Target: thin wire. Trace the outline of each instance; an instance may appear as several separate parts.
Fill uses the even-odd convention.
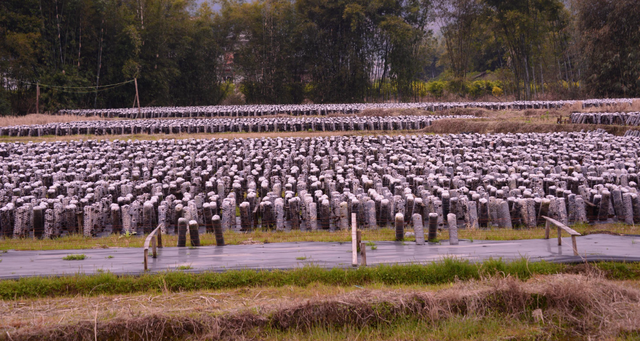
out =
[[[15,80],[17,81],[26,84],[34,85],[38,85],[41,87],[45,87],[55,89],[97,89],[95,88],[105,89],[112,88],[134,82],[133,78],[132,80],[125,81],[123,82],[105,85],[96,87],[97,86],[88,86],[78,87],[64,86],[46,85],[46,84],[27,82],[29,81]],[[90,92],[92,93],[96,91],[95,90]]]
[[[54,88],[50,90],[54,92],[57,91],[69,93],[84,94],[92,94],[98,92],[100,92],[113,89],[117,87],[112,87],[108,88],[102,88],[97,90],[93,89],[95,90],[82,91],[84,90],[77,91],[63,90],[58,89]]]

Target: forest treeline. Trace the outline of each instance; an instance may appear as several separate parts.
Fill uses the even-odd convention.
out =
[[[491,99],[507,97],[521,99],[640,96],[640,7],[635,0],[281,0],[251,1],[227,0],[197,3],[193,0],[2,0],[0,4],[0,114],[22,114],[35,111],[36,84],[40,84],[40,111],[54,111],[60,108],[131,107],[135,96],[133,79],[137,79],[140,103],[144,106],[212,105],[223,103],[325,103],[375,101],[415,101],[446,98]]]

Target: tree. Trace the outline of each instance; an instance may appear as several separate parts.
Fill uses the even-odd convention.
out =
[[[636,1],[630,0],[607,1],[603,0],[586,0],[577,2],[577,19],[581,50],[583,54],[586,71],[584,78],[588,90],[597,96],[615,97],[619,96],[628,97],[640,96],[640,7]]]
[[[241,78],[241,88],[247,103],[300,103],[303,99],[303,87],[302,79],[303,65],[300,36],[298,29],[299,19],[293,2],[288,0],[268,0],[263,2],[239,3],[225,3],[221,11],[224,15],[218,16],[220,20],[226,21],[234,41],[233,62]]]
[[[513,82],[516,98],[521,99],[523,94],[525,100],[531,99],[535,86],[535,73],[533,67],[541,54],[541,47],[549,36],[551,30],[549,25],[559,16],[564,7],[563,3],[559,0],[483,0],[485,5],[485,15],[491,28],[496,32],[499,40],[504,46],[507,52],[507,63],[513,74]]]
[[[474,56],[473,45],[474,38],[478,33],[480,15],[482,8],[481,4],[476,0],[439,0],[436,7],[438,20],[444,40],[446,49],[446,56],[449,61],[449,66],[455,78],[464,80],[469,69],[472,58]]]
[[[221,33],[214,20],[214,13],[206,3],[198,11],[195,18],[191,21],[188,30],[189,39],[185,50],[177,64],[180,73],[172,87],[173,102],[177,105],[204,105],[219,104],[225,97],[225,87],[222,75],[224,48],[227,44],[226,35]]]

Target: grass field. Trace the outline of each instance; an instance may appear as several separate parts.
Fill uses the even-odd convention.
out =
[[[411,285],[440,284],[461,280],[477,279],[499,273],[525,279],[535,274],[553,274],[565,271],[566,265],[543,262],[529,262],[525,259],[512,262],[493,260],[477,263],[452,258],[439,262],[422,265],[383,265],[371,267],[363,267],[353,270],[337,268],[327,269],[311,266],[290,270],[257,271],[253,270],[232,270],[220,273],[215,272],[193,273],[170,271],[157,274],[145,274],[140,276],[116,275],[107,272],[95,275],[81,275],[54,277],[27,277],[15,280],[0,280],[0,298],[4,299],[88,295],[175,292],[190,291],[202,289],[217,290],[244,287],[296,285],[304,286],[317,282],[329,285],[351,285],[374,284],[394,285],[398,284]],[[611,278],[633,279],[637,277],[638,267],[634,263],[619,269],[607,264],[607,269],[612,268]]]
[[[59,278],[33,278],[0,282],[3,299],[0,303],[0,339],[54,340],[119,339],[125,336],[134,340],[185,339],[201,340],[220,339],[311,340],[365,339],[382,340],[537,340],[544,339],[597,340],[636,339],[639,331],[640,307],[640,265],[613,263],[566,265],[522,260],[510,263],[495,260],[477,264],[453,259],[429,265],[383,266],[352,270],[309,268],[275,272],[234,271],[223,273],[186,274],[178,272],[133,277],[108,274]]]
[[[74,235],[51,239],[0,239],[0,250],[53,250],[131,247],[143,247],[145,236],[128,236],[115,234],[104,237],[85,237],[81,235]],[[258,230],[250,233],[241,233],[230,231],[224,233],[225,243],[231,245],[250,243],[313,242],[349,242],[351,238],[350,231],[339,231],[335,232],[325,231],[306,232],[296,231],[283,232]],[[510,229],[494,228],[492,229],[479,229],[475,230],[459,229],[458,234],[460,239],[481,240],[503,240],[540,239],[544,237],[544,228],[536,228]],[[583,224],[576,224],[571,227],[583,235],[595,233],[625,234],[640,235],[640,226],[616,223],[595,225]],[[391,241],[395,239],[395,230],[388,228],[362,231],[362,240],[371,241]],[[211,232],[200,235],[201,246],[215,245],[215,236]],[[163,243],[165,247],[173,247],[177,245],[177,235],[163,235]],[[448,229],[437,232],[440,240],[449,240]],[[415,237],[407,237],[405,241],[415,241]],[[413,229],[406,229],[408,233]]]

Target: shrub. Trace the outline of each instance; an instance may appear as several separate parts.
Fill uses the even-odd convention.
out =
[[[445,87],[445,82],[441,81],[432,81],[427,84],[427,91],[432,95],[439,98],[443,95]]]
[[[420,81],[414,81],[412,85],[414,88],[416,92],[419,97],[426,97],[428,93],[427,87],[428,85],[427,83]]]
[[[462,79],[455,79],[448,82],[447,83],[447,91],[450,93],[454,93],[460,96],[463,96],[469,92],[469,88],[467,83]]]
[[[488,82],[482,81],[473,81],[468,88],[468,93],[473,97],[479,97],[485,94],[485,84]]]
[[[492,94],[497,97],[499,97],[503,95],[503,91],[500,87],[496,86],[494,86],[492,90]]]

